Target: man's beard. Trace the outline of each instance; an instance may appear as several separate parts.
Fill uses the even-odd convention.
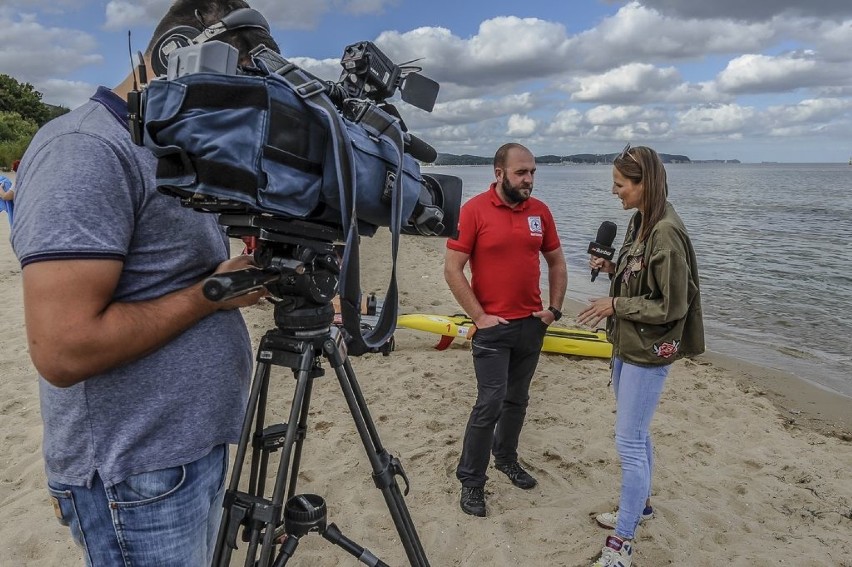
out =
[[[529,186],[529,195],[521,192],[524,187],[522,186],[512,186],[508,179],[509,178],[504,178],[501,185],[502,190],[505,197],[509,202],[516,204],[527,200],[532,192],[532,185]]]

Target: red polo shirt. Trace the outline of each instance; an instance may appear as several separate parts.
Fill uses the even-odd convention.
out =
[[[496,183],[492,183],[489,190],[470,199],[461,207],[458,239],[448,239],[447,248],[470,254],[471,285],[474,293],[485,312],[508,319],[520,319],[542,309],[540,282],[540,253],[552,251],[560,246],[560,240],[550,211],[544,203],[532,197],[512,209],[501,201],[496,189]]]

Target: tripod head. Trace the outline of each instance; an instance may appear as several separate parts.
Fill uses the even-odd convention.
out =
[[[264,287],[271,293],[275,303],[275,325],[281,330],[298,331],[327,329],[333,320],[334,312],[331,302],[338,292],[340,265],[335,242],[342,240],[339,228],[321,223],[285,219],[253,214],[222,214],[218,222],[227,227],[228,235],[248,241],[258,267],[214,275],[205,280],[203,291],[207,298],[216,301],[240,295]]]

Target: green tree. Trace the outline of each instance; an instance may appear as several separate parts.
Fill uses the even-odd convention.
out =
[[[42,94],[29,83],[21,83],[8,75],[0,74],[0,111],[15,112],[24,118],[30,120],[40,126],[52,118],[50,109],[41,100]]]
[[[46,105],[49,114],[48,121],[67,113],[70,112],[69,108],[62,106],[58,106],[50,105]]]
[[[21,158],[37,130],[38,126],[34,121],[24,118],[16,112],[0,111],[0,169],[8,167],[17,159]]]

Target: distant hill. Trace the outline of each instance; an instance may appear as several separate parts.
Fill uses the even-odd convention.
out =
[[[611,164],[617,154],[590,154],[586,153],[563,156],[547,155],[536,156],[536,162],[542,164],[560,164],[564,163],[579,164]],[[493,157],[484,157],[464,154],[459,155],[444,153],[439,153],[433,165],[492,165]],[[659,154],[664,163],[693,163],[688,156],[673,154]],[[739,160],[718,160],[728,163],[739,163]]]
[[[491,165],[493,162],[493,158],[489,158],[464,154],[465,155],[459,155],[439,153],[436,160],[432,163],[435,165]]]

